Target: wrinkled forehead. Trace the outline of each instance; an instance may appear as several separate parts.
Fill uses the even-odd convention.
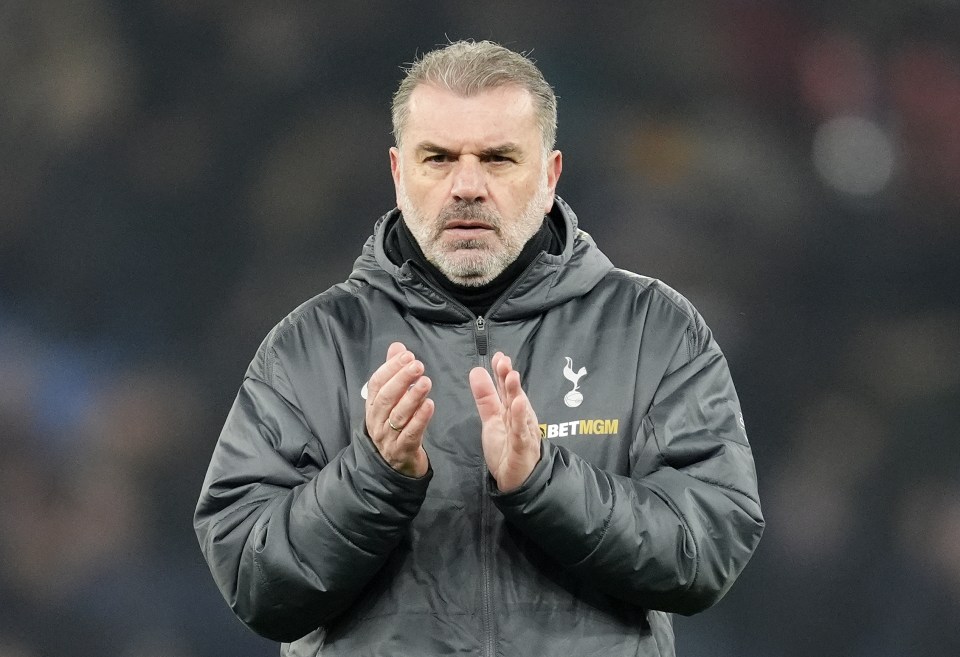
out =
[[[541,137],[533,98],[529,91],[517,85],[505,85],[483,90],[471,95],[462,95],[448,89],[425,83],[417,86],[410,96],[406,121],[403,127],[403,142],[413,144],[425,141],[442,144],[479,143],[489,146],[495,143],[539,144]]]

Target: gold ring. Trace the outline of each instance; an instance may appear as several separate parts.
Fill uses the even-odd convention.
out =
[[[396,426],[388,416],[388,426],[395,431],[399,432],[405,427],[401,426]]]

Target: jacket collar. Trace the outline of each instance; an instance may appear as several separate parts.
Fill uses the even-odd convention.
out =
[[[556,197],[548,218],[561,226],[564,237],[563,252],[556,256],[542,251],[492,307],[488,319],[503,321],[523,318],[538,314],[551,307],[584,294],[595,286],[613,267],[588,234],[577,227],[577,216],[560,197]],[[395,208],[379,219],[354,266],[350,279],[367,284],[383,293],[421,319],[446,323],[460,323],[474,318],[471,313],[441,290],[432,285],[411,260],[398,266],[389,259],[385,250],[385,239],[393,223],[400,219],[400,211]]]

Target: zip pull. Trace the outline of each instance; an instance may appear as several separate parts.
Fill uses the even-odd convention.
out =
[[[486,329],[486,322],[482,316],[478,316],[476,320],[476,327],[475,338],[478,352],[481,357],[487,355],[488,343]]]

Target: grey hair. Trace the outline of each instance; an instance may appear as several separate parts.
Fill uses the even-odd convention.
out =
[[[393,97],[392,106],[392,131],[397,146],[401,144],[402,132],[408,119],[410,95],[419,84],[431,84],[467,98],[483,91],[509,85],[516,85],[527,90],[533,97],[545,153],[551,151],[555,144],[557,125],[557,102],[555,93],[533,61],[524,54],[515,52],[491,41],[460,40],[425,54],[411,64]]]

